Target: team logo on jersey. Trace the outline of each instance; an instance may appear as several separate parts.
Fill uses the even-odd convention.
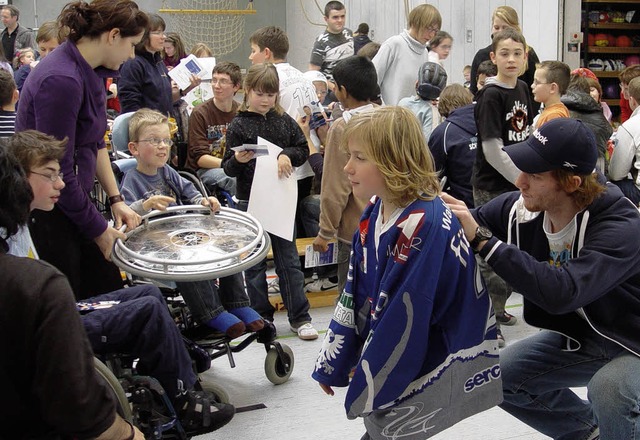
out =
[[[508,138],[509,142],[520,142],[526,140],[526,139],[530,133],[530,129],[528,121],[528,114],[527,105],[522,103],[519,101],[515,101],[514,105],[511,111],[507,113],[506,120],[510,122],[510,129],[508,133]]]
[[[420,251],[419,246],[423,240],[417,236],[424,221],[424,213],[420,211],[410,212],[407,217],[401,220],[397,225],[401,230],[397,241],[394,247],[389,252],[393,255],[395,263],[405,263],[408,259],[409,254],[412,249]]]
[[[367,235],[368,228],[369,224],[369,218],[362,220],[359,225],[359,233],[361,244],[364,247]]]
[[[315,364],[316,370],[323,370],[324,373],[329,374],[333,374],[334,368],[330,364],[330,362],[336,359],[341,352],[344,345],[345,335],[336,334],[330,329],[328,329],[324,339],[323,344]]]

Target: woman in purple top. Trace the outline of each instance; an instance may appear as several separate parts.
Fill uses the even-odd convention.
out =
[[[24,85],[16,123],[16,131],[35,129],[60,139],[68,138],[66,154],[60,163],[65,185],[55,209],[50,212],[35,211],[30,227],[32,235],[41,258],[53,264],[67,276],[77,297],[81,298],[106,292],[122,287],[122,279],[116,266],[108,262],[114,242],[119,237],[125,237],[118,229],[124,222],[129,228],[136,227],[141,219],[124,202],[118,191],[103,137],[107,129],[104,78],[118,76],[118,69],[124,61],[134,56],[134,46],[141,40],[148,21],[146,14],[139,10],[135,2],[128,0],[95,0],[90,3],[79,1],[68,4],[57,19],[60,28],[68,27],[70,31],[67,41],[46,57],[30,75]],[[110,201],[115,227],[111,227],[94,205],[90,195],[96,177]]]

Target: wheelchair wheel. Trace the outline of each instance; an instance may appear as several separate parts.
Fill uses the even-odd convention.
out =
[[[213,382],[209,382],[205,380],[203,380],[199,383],[203,390],[214,394],[218,401],[222,403],[230,403],[230,398],[226,390],[217,384]]]
[[[97,358],[94,358],[95,367],[97,372],[102,377],[112,390],[118,402],[118,412],[121,417],[130,422],[133,422],[133,417],[130,404],[122,387],[119,381],[107,366]]]
[[[282,351],[282,359],[279,355],[276,347],[272,347],[268,350],[264,366],[266,375],[269,381],[276,385],[282,384],[288,381],[292,373],[294,365],[294,357],[293,352],[290,347],[284,344],[280,344]]]

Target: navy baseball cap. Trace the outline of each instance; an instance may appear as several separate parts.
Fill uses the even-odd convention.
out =
[[[557,118],[551,120],[538,129],[534,130],[532,134],[525,141],[503,147],[518,169],[526,173],[534,174],[559,169],[564,169],[578,174],[587,175],[594,171],[597,159],[597,149],[595,137],[592,131],[580,120],[568,118]]]

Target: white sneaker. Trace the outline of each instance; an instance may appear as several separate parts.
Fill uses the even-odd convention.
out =
[[[305,291],[310,292],[321,292],[330,290],[334,290],[337,286],[337,282],[333,282],[326,278],[322,278],[324,279],[319,279],[309,283],[305,285]]]
[[[272,279],[272,280],[268,282],[268,294],[276,294],[280,293],[279,280],[278,276]]]
[[[290,325],[291,332],[297,333],[298,337],[302,340],[314,340],[318,338],[318,333],[317,331],[310,322],[306,322],[308,323],[303,324],[296,328]]]

